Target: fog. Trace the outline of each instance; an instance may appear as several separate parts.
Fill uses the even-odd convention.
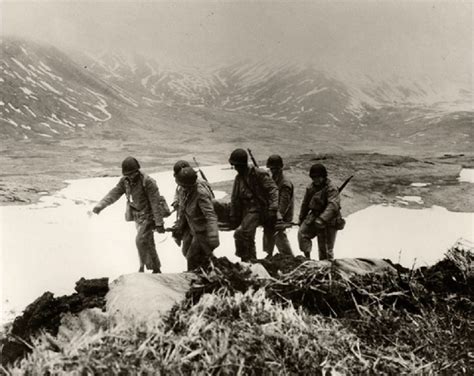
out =
[[[427,75],[436,80],[472,80],[472,2],[393,1],[305,2],[200,2],[177,1],[173,2],[113,1],[100,2],[84,1],[42,1],[18,2],[2,1],[1,6],[2,34],[13,34],[33,38],[59,46],[88,51],[112,50],[119,49],[156,57],[161,60],[187,65],[208,66],[248,58],[264,58],[273,60],[312,61],[322,68],[328,67],[344,71],[378,74]]]

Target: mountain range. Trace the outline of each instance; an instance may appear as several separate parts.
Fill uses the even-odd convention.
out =
[[[102,127],[119,128],[124,132],[129,127],[151,127],[150,123],[159,123],[164,116],[173,118],[176,123],[191,122],[185,114],[191,112],[209,122],[212,131],[214,113],[226,113],[285,126],[291,135],[292,129],[325,129],[356,134],[367,134],[411,140],[432,134],[439,138],[453,137],[456,143],[472,143],[474,120],[472,82],[437,85],[428,76],[413,80],[405,77],[379,78],[368,75],[351,75],[344,72],[320,70],[313,65],[272,60],[258,61],[243,60],[230,65],[208,68],[193,68],[161,63],[153,58],[116,52],[91,53],[63,51],[55,47],[12,37],[3,37],[0,42],[2,54],[0,64],[0,118],[2,138],[14,140],[41,140],[71,137]],[[148,124],[142,124],[145,118]]]

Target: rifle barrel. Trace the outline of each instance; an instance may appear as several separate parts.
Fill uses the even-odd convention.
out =
[[[252,162],[254,165],[254,166],[258,168],[259,167],[257,162],[256,161],[250,148],[247,148],[247,150],[251,158]]]
[[[346,179],[342,185],[338,188],[338,191],[341,192],[353,177],[355,175],[351,175],[350,177]]]

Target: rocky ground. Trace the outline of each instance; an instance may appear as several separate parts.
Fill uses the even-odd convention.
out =
[[[316,261],[278,254],[272,258],[257,260],[271,275],[257,277],[247,265],[233,263],[225,258],[213,259],[210,266],[193,274],[191,285],[187,280],[186,297],[183,292],[170,312],[149,319],[148,325],[138,325],[133,316],[125,321],[114,321],[115,309],[108,303],[118,297],[106,296],[107,309],[104,314],[97,310],[104,307],[104,295],[107,291],[107,280],[82,280],[77,283],[75,294],[55,299],[47,292],[33,303],[14,321],[11,332],[0,338],[2,361],[0,373],[11,374],[146,374],[150,373],[177,374],[207,374],[212,369],[214,374],[317,374],[378,373],[399,374],[440,373],[469,374],[469,363],[472,359],[473,259],[472,250],[459,243],[447,252],[444,259],[430,267],[407,269],[384,260],[348,259],[329,261]],[[95,310],[91,315],[71,321],[71,315],[91,307]],[[159,276],[163,289],[177,278],[171,274],[167,283]],[[146,284],[136,285],[139,278],[133,284],[141,290]],[[99,326],[96,317],[99,312]]]
[[[311,181],[307,174],[312,163],[323,163],[327,168],[332,179],[340,186],[350,175],[355,175],[342,193],[343,214],[347,215],[374,204],[388,204],[396,206],[417,208],[430,207],[434,205],[445,207],[450,211],[469,212],[474,212],[474,185],[470,183],[460,183],[458,179],[461,168],[474,168],[474,155],[443,155],[438,157],[414,158],[406,156],[361,152],[354,153],[346,152],[340,153],[293,155],[285,158],[287,176],[292,180],[295,186],[295,204],[298,212],[306,187]],[[398,196],[422,196],[423,204],[411,202],[402,203]],[[224,182],[215,185],[215,189],[231,192],[231,184]],[[410,183],[429,183],[424,187],[414,187]]]
[[[474,154],[463,153],[457,154],[441,154],[411,157],[403,154],[386,154],[368,151],[341,151],[335,152],[330,150],[326,153],[283,154],[286,166],[286,174],[295,183],[296,205],[298,209],[306,186],[310,181],[307,173],[312,163],[324,163],[328,169],[331,178],[340,186],[349,176],[355,175],[342,193],[344,216],[374,204],[389,204],[398,206],[419,208],[437,205],[452,211],[474,212],[474,184],[458,182],[458,177],[462,168],[474,168]],[[66,186],[65,180],[89,177],[116,176],[120,174],[120,163],[124,154],[123,150],[118,150],[112,141],[108,147],[107,141],[98,149],[77,141],[63,141],[51,148],[36,149],[35,153],[29,153],[17,147],[6,148],[0,184],[0,205],[12,205],[34,203],[43,195],[52,193]],[[148,172],[155,172],[170,169],[175,161],[182,158],[192,159],[193,154],[188,153],[183,155],[169,155],[164,159],[141,158],[143,169]],[[202,164],[219,163],[226,163],[226,155],[203,151],[202,155],[195,152]],[[423,204],[401,202],[397,196],[422,196]],[[224,182],[215,185],[215,189],[231,192],[231,182]],[[262,148],[254,150],[259,164],[265,165]],[[413,187],[410,183],[428,183],[426,187]],[[101,151],[103,158],[99,157]]]
[[[462,167],[474,167],[474,158],[472,136],[458,140],[455,131],[450,137],[436,132],[436,127],[422,137],[411,137],[415,130],[408,127],[397,130],[380,127],[363,128],[312,126],[294,126],[284,122],[225,111],[188,107],[173,108],[162,105],[153,112],[113,113],[113,121],[68,136],[52,139],[6,141],[0,144],[2,167],[0,174],[0,205],[12,205],[36,202],[44,194],[51,193],[65,186],[64,180],[92,177],[120,175],[120,163],[126,155],[133,155],[139,159],[144,171],[151,173],[171,169],[176,160],[197,158],[201,165],[225,164],[231,151],[236,147],[251,148],[259,162],[263,164],[268,155],[277,153],[283,156],[289,168],[288,173],[295,183],[298,199],[308,181],[307,170],[311,163],[322,162],[328,166],[331,176],[339,185],[351,174],[355,178],[344,191],[344,211],[351,213],[373,203],[396,202],[396,195],[416,195],[422,193],[426,206],[439,205],[452,210],[472,211],[472,192],[469,184],[458,184],[457,177]],[[410,182],[430,182],[431,186],[424,188],[409,187]]]

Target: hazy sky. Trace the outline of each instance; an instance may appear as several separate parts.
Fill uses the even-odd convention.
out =
[[[315,61],[322,66],[371,72],[424,72],[464,79],[472,76],[473,52],[473,3],[453,1],[350,1],[340,2],[318,1],[307,2],[235,1],[216,2],[184,1],[167,2],[153,1],[39,1],[15,2],[1,1],[2,33],[29,36],[48,41],[52,44],[88,50],[119,48],[189,64],[207,64],[250,57],[257,58],[266,57]]]

